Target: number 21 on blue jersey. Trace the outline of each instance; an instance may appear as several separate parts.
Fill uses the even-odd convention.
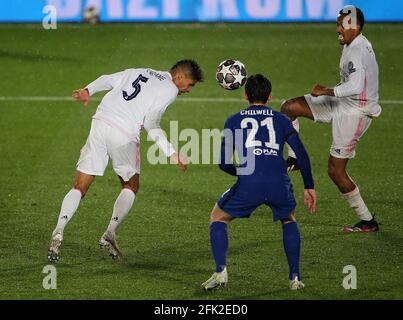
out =
[[[269,135],[269,141],[264,143],[265,146],[272,149],[279,150],[279,144],[276,143],[276,135],[273,124],[273,117],[268,117],[259,123],[256,119],[252,118],[244,118],[241,122],[241,128],[244,129],[248,128],[248,123],[252,126],[251,130],[246,140],[245,145],[246,148],[255,147],[262,147],[263,143],[264,142],[254,139],[259,129],[259,126],[266,127],[268,131]]]

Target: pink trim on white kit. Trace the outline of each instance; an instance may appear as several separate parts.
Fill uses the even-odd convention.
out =
[[[356,144],[364,129],[365,125],[365,120],[366,119],[362,118],[360,119],[353,137],[349,144],[348,143],[347,150],[348,152],[352,152]]]
[[[360,96],[359,107],[361,108],[365,108],[367,103],[366,99],[367,83],[367,79],[365,76],[364,83],[364,87],[363,91]]]

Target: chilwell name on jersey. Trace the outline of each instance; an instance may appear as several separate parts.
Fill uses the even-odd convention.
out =
[[[242,110],[240,111],[240,115],[245,115],[252,116],[261,115],[274,116],[273,111],[274,110],[270,109],[266,108],[268,109],[249,110]]]

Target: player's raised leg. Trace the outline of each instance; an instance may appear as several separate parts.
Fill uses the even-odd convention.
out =
[[[297,132],[299,132],[299,122],[298,117],[302,116],[309,119],[314,120],[314,117],[310,108],[304,96],[299,97],[284,101],[281,106],[281,112],[287,115],[292,121],[292,123]],[[294,152],[291,147],[287,144],[288,157],[287,160],[287,172],[298,170],[298,168],[296,160],[296,156]]]
[[[56,227],[52,233],[51,242],[48,249],[48,258],[50,262],[55,262],[59,260],[59,249],[62,243],[64,230],[66,226],[73,216],[77,210],[81,200],[85,195],[94,179],[95,176],[86,174],[77,170],[73,188],[68,192],[63,201],[59,215],[58,221]]]
[[[301,240],[299,231],[295,217],[295,211],[287,218],[281,220],[283,231],[283,242],[284,248],[289,266],[289,278],[290,282],[289,286],[291,290],[296,290],[303,289],[304,285],[300,279],[300,268],[299,270],[300,254]]]
[[[99,242],[100,246],[105,248],[109,250],[109,255],[114,259],[118,259],[123,257],[122,253],[119,248],[116,239],[116,231],[119,225],[121,224],[128,214],[133,204],[137,193],[139,189],[139,174],[136,174],[127,181],[125,181],[119,176],[122,187],[121,191],[115,202],[111,219],[106,231],[102,236]]]
[[[361,196],[358,186],[354,183],[346,171],[346,168],[349,158],[337,158],[330,155],[328,163],[328,174],[329,176],[337,186],[342,194],[342,197],[347,201],[349,205],[356,213],[360,221],[356,224],[350,227],[346,227],[342,230],[346,232],[374,232],[379,231],[379,227],[373,216],[367,207]]]
[[[214,259],[216,264],[216,268],[214,273],[207,281],[202,284],[202,288],[206,290],[210,290],[222,287],[226,285],[228,281],[228,276],[226,266],[226,261],[228,249],[228,239],[227,224],[234,218],[225,212],[216,204],[211,214],[210,219],[211,222],[210,227],[210,236],[211,248]]]

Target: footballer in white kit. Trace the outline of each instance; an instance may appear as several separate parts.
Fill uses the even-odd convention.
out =
[[[175,100],[178,94],[178,88],[173,82],[169,72],[163,72],[150,69],[128,69],[115,74],[102,76],[86,87],[90,96],[101,91],[110,90],[103,98],[93,118],[91,130],[87,142],[81,151],[81,155],[77,165],[77,170],[86,174],[102,176],[110,158],[115,171],[124,181],[128,181],[135,173],[140,173],[140,157],[139,153],[140,133],[143,127],[158,145],[168,158],[176,151],[168,141],[160,128],[160,120],[167,107]]]
[[[356,145],[359,140],[368,129],[373,119],[381,115],[381,108],[378,101],[379,74],[377,61],[371,44],[362,33],[365,22],[364,13],[358,8],[350,5],[341,10],[337,19],[338,41],[344,46],[340,63],[340,74],[341,82],[333,88],[327,88],[321,85],[314,85],[311,94],[285,101],[280,109],[293,120],[294,127],[299,128],[298,117],[302,116],[318,122],[328,123],[332,124],[332,142],[328,164],[328,175],[338,187],[343,197],[357,214],[360,220],[356,225],[342,228],[346,232],[375,232],[379,230],[378,224],[362,199],[359,189],[346,171],[348,160],[354,158]],[[295,155],[290,147],[287,161],[289,171],[297,170]]]
[[[48,259],[52,262],[59,260],[59,252],[63,237],[64,229],[78,208],[80,201],[88,190],[95,176],[102,176],[110,159],[114,170],[120,180],[122,189],[114,205],[112,216],[107,229],[100,239],[99,244],[108,250],[112,258],[121,258],[122,254],[116,242],[116,229],[130,211],[139,188],[140,160],[140,132],[144,128],[166,156],[171,158],[184,172],[188,166],[186,157],[177,153],[160,128],[160,120],[168,107],[181,93],[189,93],[195,84],[203,80],[203,73],[198,64],[192,60],[180,60],[168,71],[157,71],[149,68],[129,69],[109,75],[104,75],[89,84],[86,88],[74,91],[73,96],[76,100],[88,105],[91,95],[101,91],[109,91],[103,98],[97,109],[92,121],[90,132],[86,142],[81,151],[76,170],[76,176],[73,187],[64,198],[61,208],[57,225],[53,232],[48,250]]]

